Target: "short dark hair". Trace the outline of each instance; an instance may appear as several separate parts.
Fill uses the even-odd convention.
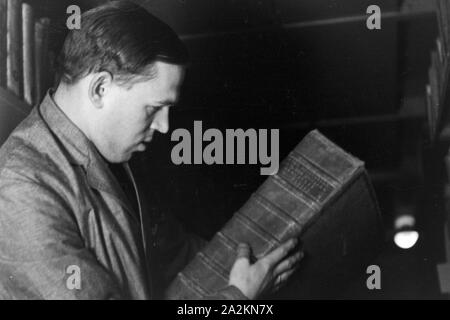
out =
[[[66,38],[58,59],[57,76],[60,81],[67,84],[73,84],[83,77],[95,72],[108,71],[113,75],[114,80],[126,84],[138,81],[143,77],[148,80],[154,76],[153,65],[156,61],[160,61],[184,66],[188,61],[188,53],[186,47],[172,29],[140,6],[129,1],[112,1],[83,13],[81,17],[81,28],[70,31]]]

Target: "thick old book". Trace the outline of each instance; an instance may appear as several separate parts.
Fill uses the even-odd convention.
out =
[[[22,3],[22,18],[23,60],[23,80],[24,86],[23,93],[24,99],[30,106],[34,104],[34,91],[35,87],[34,83],[35,79],[35,73],[34,41],[34,14],[33,9],[28,3]]]
[[[6,88],[7,84],[7,67],[6,63],[7,59],[7,0],[0,0],[0,87]]]
[[[278,173],[268,178],[204,249],[179,273],[166,292],[166,297],[170,299],[198,299],[214,293],[228,284],[229,274],[236,257],[237,243],[244,242],[251,246],[254,258],[261,258],[290,237],[299,237],[306,255],[298,271],[290,280],[290,284],[277,294],[274,298],[303,298],[334,297],[338,296],[337,290],[352,278],[365,272],[368,264],[377,252],[382,242],[382,229],[379,209],[364,163],[346,152],[323,136],[320,132],[314,130],[305,137],[281,164]]]
[[[21,21],[22,11],[22,0],[8,0],[7,5],[7,87],[21,99],[23,95],[22,66],[22,25]]]

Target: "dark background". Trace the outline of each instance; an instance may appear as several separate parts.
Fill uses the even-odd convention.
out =
[[[173,213],[181,219],[188,229],[207,238],[211,237],[245,201],[265,178],[259,175],[259,165],[172,165],[170,152],[175,143],[170,141],[170,132],[177,128],[186,128],[192,132],[194,120],[203,120],[203,129],[218,128],[224,132],[225,128],[280,128],[280,160],[294,147],[309,130],[316,128],[351,153],[365,161],[378,195],[386,229],[386,242],[383,252],[373,260],[382,269],[382,290],[374,292],[365,288],[365,274],[343,291],[343,296],[362,298],[441,298],[435,265],[444,261],[442,180],[441,161],[428,140],[424,89],[426,84],[430,50],[434,47],[437,30],[432,1],[359,0],[148,0],[138,1],[176,30],[189,48],[191,60],[179,105],[171,110],[171,130],[167,136],[158,135],[146,153],[133,160],[154,210]],[[104,1],[32,0],[38,15],[52,18],[51,49],[58,53],[66,31],[65,24],[67,5],[78,4],[84,10]],[[393,218],[405,208],[411,208],[418,219],[420,238],[415,248],[406,251],[396,248],[391,240]],[[367,30],[366,25],[366,8],[372,4],[380,5],[382,13],[382,30]]]

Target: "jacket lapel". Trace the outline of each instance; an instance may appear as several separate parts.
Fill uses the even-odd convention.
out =
[[[118,201],[127,212],[138,222],[140,222],[136,212],[133,210],[129,200],[123,190],[116,178],[112,173],[105,162],[94,148],[90,150],[89,160],[90,160],[86,167],[87,176],[87,180],[90,186],[93,188],[107,193]]]

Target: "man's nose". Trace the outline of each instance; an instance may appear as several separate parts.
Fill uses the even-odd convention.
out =
[[[159,132],[164,134],[168,132],[169,128],[169,107],[163,107],[156,113],[151,125],[150,128],[159,131]]]

